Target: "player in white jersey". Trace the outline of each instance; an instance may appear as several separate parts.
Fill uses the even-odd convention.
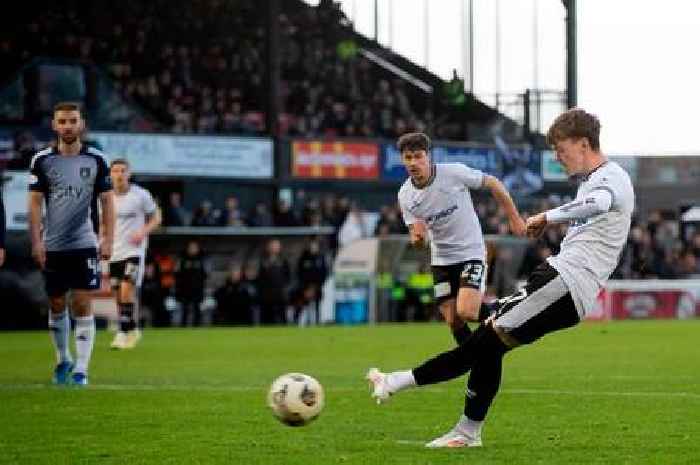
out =
[[[117,303],[119,314],[119,328],[110,346],[114,349],[132,349],[142,337],[137,325],[137,317],[136,312],[139,289],[143,278],[145,255],[148,235],[161,224],[161,213],[149,192],[137,185],[130,182],[130,171],[128,162],[124,159],[115,159],[110,166],[110,173],[115,194],[116,225],[114,246],[109,269],[111,286]]]
[[[458,163],[433,163],[430,154],[431,142],[428,136],[422,133],[408,133],[398,138],[397,145],[409,177],[399,190],[398,199],[404,221],[409,228],[411,244],[418,245],[427,242],[429,236],[435,297],[440,311],[458,344],[466,340],[470,332],[467,322],[474,322],[485,318],[486,308],[481,306],[486,280],[486,250],[480,224],[471,199],[470,190],[488,189],[506,213],[512,231],[517,235],[525,235],[525,224],[506,189],[497,178]]]
[[[531,343],[549,333],[576,325],[593,306],[598,293],[614,270],[628,236],[634,204],[634,191],[629,176],[620,166],[607,160],[600,150],[599,143],[600,124],[597,117],[580,109],[572,109],[562,114],[554,121],[547,134],[548,143],[554,147],[557,158],[569,176],[578,178],[580,184],[575,201],[527,219],[528,235],[535,237],[542,234],[547,225],[554,223],[569,223],[569,230],[561,245],[560,253],[536,268],[523,288],[508,298],[502,299],[499,310],[484,323],[459,347],[441,354],[413,369],[385,374],[374,367],[366,374],[373,388],[373,395],[380,404],[393,394],[407,388],[432,384],[452,379],[470,371],[470,383],[477,374],[477,366],[481,368],[474,383],[476,395],[468,399],[465,413],[451,431],[425,445],[432,448],[481,446],[481,432],[484,420],[492,401],[499,389],[503,356],[518,345]]]

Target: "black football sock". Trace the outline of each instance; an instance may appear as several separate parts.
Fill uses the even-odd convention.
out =
[[[498,354],[505,354],[509,348],[503,343],[493,329],[482,324],[468,339],[465,343],[449,351],[444,352],[429,360],[413,370],[413,375],[418,386],[433,384],[450,380],[467,373],[484,354],[491,356]]]
[[[470,372],[467,387],[465,398],[464,414],[468,418],[475,421],[483,421],[500,386],[502,369],[503,354],[496,354],[492,356],[486,356],[479,359]]]
[[[134,318],[134,303],[119,303],[120,321],[120,332],[126,332],[130,331],[135,327]]]

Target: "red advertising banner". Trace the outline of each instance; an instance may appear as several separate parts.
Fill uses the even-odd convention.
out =
[[[372,143],[363,143],[332,141],[315,141],[293,141],[292,146],[292,176],[300,178],[321,178],[371,180],[379,178],[379,145]]]
[[[599,296],[597,309],[587,315],[587,319],[684,319],[700,317],[700,295],[697,291],[680,289],[672,290],[645,290],[604,289]]]

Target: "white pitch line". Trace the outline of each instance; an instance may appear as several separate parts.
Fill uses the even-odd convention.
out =
[[[204,385],[170,384],[93,384],[80,389],[110,391],[192,391],[215,392],[242,392],[265,391],[269,386],[254,386],[232,385],[226,386]],[[650,391],[597,391],[542,389],[527,389],[516,388],[500,390],[500,393],[514,395],[545,395],[619,397],[673,397],[700,400],[700,393],[678,391],[672,392]],[[71,389],[71,386],[57,386],[50,384],[33,383],[35,384],[0,384],[0,391],[53,389]],[[356,392],[362,390],[354,387],[335,387],[327,390],[331,392]],[[454,389],[435,387],[429,387],[421,390],[433,393],[454,392]]]
[[[425,441],[415,440],[402,440],[400,439],[395,441],[397,444],[404,445],[412,445],[410,446],[419,445],[424,446],[426,442]]]

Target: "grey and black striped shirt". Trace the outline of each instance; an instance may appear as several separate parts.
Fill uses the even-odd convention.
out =
[[[54,148],[48,148],[38,152],[32,160],[30,168],[30,181],[29,190],[44,193],[46,209],[43,235],[47,251],[62,251],[97,247],[98,212],[97,201],[98,195],[112,189],[108,166],[101,151],[84,145],[79,155],[62,155]]]

